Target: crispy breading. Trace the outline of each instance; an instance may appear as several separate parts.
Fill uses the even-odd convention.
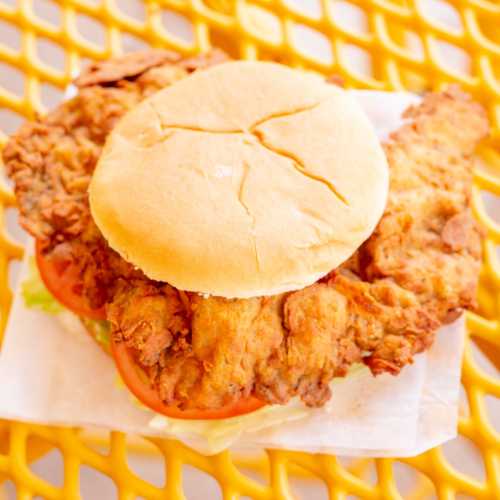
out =
[[[78,87],[82,87],[100,84],[105,85],[129,78],[133,78],[141,74],[154,67],[164,65],[167,63],[177,63],[181,58],[179,54],[170,51],[149,49],[140,51],[117,58],[112,59],[91,64],[85,68],[79,76],[75,79],[74,84]]]
[[[92,64],[76,81],[82,87],[75,98],[63,103],[47,116],[25,124],[6,145],[2,155],[8,174],[14,181],[16,194],[21,210],[21,223],[26,230],[45,243],[54,243],[80,236],[93,222],[90,216],[87,195],[88,184],[106,137],[119,119],[131,108],[146,96],[207,65],[221,63],[228,58],[219,50],[211,57],[204,55],[184,59],[172,52],[156,50],[136,53],[120,58]]]
[[[86,73],[88,81],[77,97],[45,117],[23,127],[13,138],[4,151],[4,163],[15,182],[23,227],[43,242],[47,252],[59,252],[81,266],[81,291],[93,308],[105,304],[116,342],[125,342],[146,371],[163,401],[179,408],[217,408],[252,394],[267,402],[284,404],[297,395],[310,406],[321,406],[330,396],[330,382],[334,377],[345,376],[352,363],[363,362],[376,374],[387,372],[395,374],[412,361],[415,354],[430,347],[438,327],[456,318],[463,308],[474,308],[481,252],[481,232],[470,213],[471,182],[475,145],[489,132],[484,110],[456,88],[427,96],[420,105],[405,112],[408,123],[395,132],[384,146],[390,167],[391,183],[387,209],[371,238],[343,265],[314,285],[292,293],[242,300],[205,297],[180,291],[168,285],[150,281],[109,248],[90,217],[87,198],[87,186],[105,138],[118,119],[144,97],[207,63],[219,62],[220,56],[173,62],[171,54],[152,64],[144,54],[132,60],[113,61]]]

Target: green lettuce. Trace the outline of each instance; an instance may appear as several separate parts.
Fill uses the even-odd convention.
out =
[[[266,406],[249,414],[218,420],[188,420],[172,418],[157,414],[143,407],[147,411],[154,415],[147,425],[157,433],[173,436],[184,441],[189,444],[195,443],[203,449],[203,453],[210,455],[217,453],[226,449],[230,446],[244,433],[256,432],[271,427],[276,427],[292,421],[299,420],[307,416],[312,411],[304,406],[299,400],[295,399],[285,406],[277,405]]]
[[[41,278],[34,258],[31,258],[29,262],[28,271],[28,275],[21,285],[21,293],[25,303],[26,307],[36,309],[49,314],[58,314],[64,311],[64,307],[54,298],[46,288]]]
[[[110,334],[111,326],[109,321],[105,320],[97,320],[85,318],[80,318],[82,322],[88,330],[92,333],[94,337],[98,342],[102,344],[108,349],[110,348]]]
[[[67,320],[69,315],[77,317],[56,300],[51,293],[46,288],[41,278],[34,258],[30,258],[27,278],[21,283],[21,293],[25,304],[27,308],[35,309],[58,317],[66,328],[76,322]],[[86,328],[91,331],[96,340],[101,343],[107,348],[109,348],[110,336],[110,325],[108,321],[104,320],[97,320],[85,318],[79,318]]]
[[[308,408],[297,398],[293,398],[287,405],[273,405],[265,406],[249,414],[218,420],[186,420],[172,418],[157,414],[146,408],[139,402],[135,402],[146,411],[150,412],[152,417],[148,424],[151,429],[158,433],[174,436],[188,443],[194,444],[203,449],[203,453],[210,455],[223,451],[233,444],[243,433],[251,433],[270,428],[276,428],[289,422],[302,419],[310,415],[315,410]],[[356,364],[351,367],[348,374],[349,377],[359,377],[369,370],[362,364]],[[343,378],[336,378],[331,383],[332,388],[336,385],[342,383]]]

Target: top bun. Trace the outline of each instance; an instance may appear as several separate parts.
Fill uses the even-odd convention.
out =
[[[198,72],[156,93],[126,114],[109,136],[90,184],[90,206],[95,221],[112,248],[152,279],[168,283],[180,289],[232,298],[244,298],[295,290],[311,284],[349,258],[371,234],[383,212],[388,192],[388,169],[385,156],[372,126],[354,99],[344,91],[317,77],[274,63],[241,61],[223,64]]]

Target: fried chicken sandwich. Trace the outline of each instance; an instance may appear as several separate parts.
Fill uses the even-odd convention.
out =
[[[80,317],[90,331],[108,346],[124,383],[142,404],[165,416],[189,419],[223,419],[252,412],[265,405],[283,405],[298,397],[309,407],[322,406],[331,396],[331,382],[357,364],[365,364],[375,375],[387,372],[395,375],[431,344],[437,329],[457,318],[464,308],[474,308],[481,253],[481,232],[469,211],[474,147],[489,131],[483,108],[455,88],[425,97],[420,105],[406,111],[406,122],[383,146],[364,112],[348,92],[316,76],[270,62],[228,61],[219,53],[188,60],[165,51],[151,51],[94,65],[77,79],[78,95],[48,115],[22,127],[3,151],[4,163],[15,184],[23,226],[37,239],[37,267],[48,291]]]

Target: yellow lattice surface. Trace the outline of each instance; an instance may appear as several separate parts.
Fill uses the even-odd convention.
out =
[[[182,468],[187,464],[216,478],[224,498],[293,499],[292,478],[298,475],[314,483],[322,482],[332,500],[352,496],[362,498],[456,498],[500,498],[500,433],[493,427],[500,414],[487,404],[500,399],[500,379],[496,367],[500,366],[500,266],[496,249],[500,242],[500,218],[488,212],[482,193],[500,194],[500,2],[496,0],[385,0],[247,0],[59,0],[0,0],[0,145],[5,144],[6,134],[17,122],[16,114],[29,118],[55,102],[84,59],[100,59],[144,45],[168,46],[184,53],[203,51],[216,44],[237,57],[277,59],[284,63],[342,75],[348,86],[390,90],[403,89],[418,91],[437,88],[451,81],[458,82],[488,107],[493,126],[493,136],[480,152],[485,162],[475,175],[474,211],[488,231],[481,280],[478,314],[468,314],[468,337],[463,367],[464,402],[459,427],[462,443],[477,451],[473,463],[485,465],[482,478],[480,466],[461,472],[455,467],[459,447],[450,455],[444,445],[415,458],[342,461],[332,456],[268,450],[263,459],[243,461],[226,452],[208,459],[174,441],[150,440],[164,461],[166,480],[163,487],[155,486],[136,473],[128,466],[127,453],[131,451],[126,435],[114,432],[103,440],[107,451],[94,447],[77,429],[50,428],[13,422],[0,422],[0,480],[10,479],[17,487],[17,498],[79,499],[79,470],[83,464],[112,478],[120,498],[183,499]],[[0,327],[3,332],[10,305],[9,262],[21,258],[22,250],[8,234],[3,221],[0,236]],[[55,486],[33,473],[30,463],[54,447],[62,453],[64,477],[63,486]],[[15,200],[6,187],[0,189],[2,217]],[[491,364],[487,370],[477,362],[477,352],[485,353]],[[402,484],[401,475],[411,479],[410,486]],[[264,481],[254,479],[257,472]]]

